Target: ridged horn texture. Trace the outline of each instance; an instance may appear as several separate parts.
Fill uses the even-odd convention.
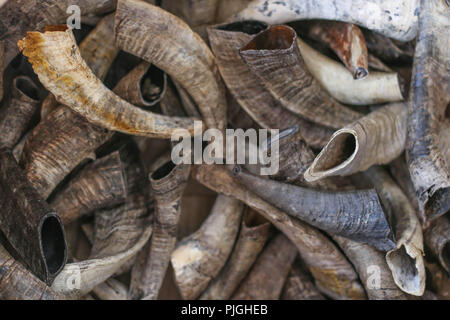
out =
[[[270,226],[268,222],[259,223],[258,217],[254,217],[257,213],[249,209],[244,215],[241,226],[239,235],[232,253],[225,266],[200,297],[201,300],[226,300],[230,298],[247,274],[265,245],[267,239]]]
[[[345,175],[350,175],[357,172],[363,171],[375,164],[385,164],[393,160],[401,154],[405,147],[407,124],[407,108],[405,104],[398,103],[385,106],[369,114],[357,121],[335,132],[328,143],[317,156],[312,164],[305,173],[304,178],[308,181],[315,181],[328,176]]]
[[[14,259],[0,243],[0,299],[5,300],[63,300],[64,296],[55,292],[43,282],[36,277],[19,262]]]
[[[222,83],[215,64],[213,55],[208,47],[200,37],[190,29],[188,25],[179,18],[160,8],[140,1],[132,0],[119,0],[115,18],[116,43],[123,50],[141,58],[146,61],[152,63],[168,74],[185,88],[197,104],[206,127],[224,130],[226,126],[226,106],[225,89]]]
[[[289,274],[287,278],[280,298],[283,300],[325,300],[325,298],[314,285],[312,278],[308,273],[300,258],[299,259],[298,255],[292,266]]]
[[[280,104],[254,75],[246,64],[242,60],[239,54],[239,49],[250,41],[254,35],[268,28],[267,24],[255,21],[242,21],[240,22],[232,23],[213,26],[208,28],[208,33],[211,46],[220,72],[228,89],[239,104],[250,116],[254,120],[263,128],[281,129],[298,124],[303,136],[309,145],[317,147],[321,147],[332,133],[330,129],[314,124],[309,121],[305,120],[286,109]]]
[[[3,41],[5,45],[5,65],[9,64],[14,57],[19,53],[17,46],[17,41],[26,35],[26,32],[32,30],[41,30],[46,26],[60,23],[64,23],[69,15],[66,11],[70,5],[77,5],[80,9],[82,15],[89,14],[101,14],[113,11],[116,6],[116,0],[105,0],[101,1],[83,0],[47,0],[43,1],[27,0],[16,0],[14,1],[8,1],[1,7],[0,14],[0,41]]]
[[[216,192],[231,196],[242,201],[250,207],[257,211],[272,223],[286,235],[296,246],[306,264],[314,277],[317,288],[326,295],[335,299],[365,299],[366,297],[364,290],[359,282],[358,277],[352,266],[345,257],[333,243],[324,235],[316,229],[288,215],[262,199],[238,182],[231,176],[231,172],[223,166],[217,165],[203,165],[196,167],[193,171],[193,175],[198,181]]]
[[[3,106],[0,110],[0,146],[12,148],[17,144],[22,136],[26,131],[34,114],[35,114],[39,107],[40,103],[38,87],[35,84],[29,77],[23,76],[19,76],[14,78],[9,98],[5,101]]]
[[[334,236],[333,238],[338,244],[345,254],[350,260],[357,271],[363,285],[370,300],[404,300],[408,299],[408,295],[401,291],[397,286],[393,279],[391,271],[386,263],[385,254],[366,244],[358,243],[342,237]]]
[[[439,136],[443,125],[449,125],[444,122],[448,114],[450,98],[450,52],[448,48],[448,42],[441,39],[450,39],[450,11],[448,5],[443,1],[422,1],[420,13],[420,27],[414,59],[412,86],[412,98],[409,105],[408,124],[408,133],[406,153],[409,169],[419,203],[419,207],[425,216],[430,221],[444,214],[450,210],[450,179],[449,164],[450,160],[445,158],[445,151],[440,149]]]
[[[412,40],[416,36],[418,25],[417,12],[419,4],[419,0],[402,0],[398,1],[386,0],[355,0],[351,1],[341,0],[323,0],[319,2],[315,0],[254,0],[243,10],[236,15],[235,19],[251,19],[263,21],[270,24],[280,24],[292,21],[299,20],[321,19],[341,21],[355,24],[380,33],[388,37],[404,41]]]
[[[262,178],[243,171],[242,167],[237,166],[233,167],[233,175],[245,186],[262,198],[287,213],[331,234],[340,235],[347,238],[372,245],[384,252],[395,248],[394,238],[377,194],[375,190],[361,190],[345,192],[332,192],[318,191]]]
[[[159,102],[164,95],[166,87],[167,77],[165,73],[148,62],[142,62],[124,77],[119,82],[114,89],[114,92],[118,94],[122,98],[134,105],[142,107],[148,107],[153,106]]]
[[[392,224],[396,241],[396,249],[390,250],[386,255],[386,260],[388,265],[391,270],[395,282],[400,289],[407,293],[418,296],[422,296],[425,290],[425,275],[423,239],[422,229],[415,211],[409,200],[402,191],[392,179],[386,171],[379,167],[372,167],[366,171],[365,176],[371,181],[379,196],[388,217]]]
[[[87,119],[93,124],[101,126],[110,130],[118,131],[128,134],[152,137],[169,138],[174,131],[181,128],[193,133],[193,119],[183,118],[172,118],[145,111],[132,105],[109,90],[93,73],[82,58],[71,30],[64,25],[47,28],[51,31],[41,32],[28,32],[27,37],[19,41],[18,45],[22,53],[28,58],[41,82],[49,91],[55,95],[56,99]]]
[[[8,149],[0,148],[0,202],[1,206],[0,229],[31,271],[41,280],[50,285],[65,265],[67,258],[67,250],[64,230],[61,220],[56,212],[52,210],[33,188],[11,153]]]
[[[172,254],[171,261],[175,274],[175,279],[178,287],[183,298],[188,300],[195,299],[205,290],[211,280],[217,276],[227,260],[233,248],[238,233],[243,210],[243,204],[238,200],[222,195],[218,195],[210,214],[200,228],[195,233],[180,241]]]
[[[242,58],[254,75],[258,77],[275,98],[287,109],[309,121],[332,128],[338,129],[360,118],[363,115],[340,104],[335,100],[321,87],[319,83],[310,73],[301,54],[296,41],[297,37],[296,32],[288,26],[272,26],[256,35],[251,41],[242,47],[239,52]]]
[[[120,152],[117,151],[95,161],[84,168],[63,187],[55,196],[49,204],[60,213],[63,223],[67,225],[81,217],[97,209],[104,207],[110,207],[124,202],[127,195],[126,179],[121,159]]]
[[[364,79],[369,73],[368,66],[368,52],[362,31],[354,24],[336,21],[315,21],[307,25],[308,28],[307,35],[310,38],[323,43],[330,47],[344,64],[355,80],[356,79]]]
[[[138,263],[133,269],[129,297],[133,299],[156,300],[157,298],[167,270],[172,252],[175,247],[178,227],[181,210],[181,200],[190,172],[191,166],[182,164],[176,165],[170,160],[162,165],[149,176],[151,188],[156,203],[155,208],[153,230],[150,247],[148,251],[142,250],[138,256]]]
[[[258,258],[247,276],[241,284],[233,296],[233,300],[278,300],[285,282],[298,251],[295,246],[284,234],[280,233],[270,242]]]
[[[447,216],[442,216],[434,221],[429,228],[425,231],[424,236],[426,245],[431,251],[434,256],[437,257],[442,267],[450,274],[450,222]]]
[[[151,222],[148,211],[148,205],[146,197],[140,194],[133,194],[128,197],[126,203],[113,209],[100,210],[96,212],[95,219],[95,238],[89,259],[79,262],[69,263],[56,278],[52,286],[53,290],[62,294],[69,298],[78,298],[86,294],[99,284],[102,283],[110,277],[126,263],[138,253],[148,240],[152,232]],[[73,282],[74,272],[79,272],[79,282],[72,286],[66,285]]]
[[[301,40],[297,38],[297,42],[304,61],[308,69],[314,77],[333,98],[345,104],[356,105],[365,105],[403,101],[406,89],[404,82],[397,73],[393,72],[388,73],[384,72],[372,72],[362,81],[355,80],[348,72],[344,66],[338,62],[322,54],[311,47]]]

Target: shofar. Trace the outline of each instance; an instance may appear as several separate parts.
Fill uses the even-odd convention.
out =
[[[285,282],[298,251],[295,246],[284,234],[280,233],[270,242],[258,258],[247,276],[241,284],[233,296],[233,300],[278,300]]]
[[[254,194],[232,177],[230,171],[223,166],[217,165],[203,165],[196,167],[193,171],[193,176],[200,182],[209,188],[217,192],[228,195],[240,200],[261,214],[271,222],[279,229],[295,244],[301,255],[314,277],[316,285],[321,292],[335,299],[365,299],[366,297],[364,290],[359,282],[357,274],[351,265],[345,257],[339,250],[328,238],[316,229],[286,214]]]
[[[383,251],[387,251],[395,248],[394,238],[377,194],[375,190],[361,190],[346,192],[330,192],[318,191],[258,177],[243,171],[242,167],[237,166],[233,167],[233,175],[247,188],[265,200],[289,214],[331,234],[338,235],[360,242],[370,244]]]
[[[448,137],[440,137],[440,132],[445,124],[445,120],[449,115],[450,87],[450,52],[447,41],[450,37],[450,13],[448,1],[438,0],[421,1],[420,21],[419,32],[414,60],[412,87],[412,97],[409,105],[408,126],[408,134],[406,152],[409,169],[419,202],[419,209],[430,221],[446,213],[450,208],[450,178],[449,165],[450,159],[445,158],[446,151],[440,149],[440,138],[449,139]]]
[[[331,59],[312,48],[300,39],[296,40],[305,63],[311,73],[328,92],[333,98],[344,104],[357,105],[365,105],[403,101],[406,89],[404,82],[397,73],[392,72],[388,73],[384,72],[372,72],[365,78],[361,80],[355,80],[340,63]]]
[[[241,48],[239,52],[242,58],[249,68],[262,82],[271,93],[285,108],[309,121],[331,128],[338,129],[360,118],[361,114],[337,102],[325,91],[309,71],[302,56],[296,41],[297,36],[294,30],[287,26],[272,26],[256,35],[253,39]]]
[[[335,132],[326,146],[325,146],[305,173],[304,178],[308,181],[315,181],[328,176],[343,175],[350,175],[357,172],[363,171],[375,164],[385,164],[393,160],[401,154],[405,147],[407,123],[407,109],[406,105],[402,103],[386,105],[353,123]]]
[[[57,213],[50,208],[34,189],[17,163],[9,149],[0,148],[0,204],[1,208],[0,223],[0,229],[31,271],[44,282],[50,285],[65,265],[67,258],[67,249],[64,230],[61,220]]]
[[[45,33],[35,32],[28,32],[27,37],[18,42],[19,49],[29,60],[43,85],[55,95],[56,99],[87,119],[92,123],[108,129],[130,134],[152,137],[170,138],[174,131],[181,128],[187,129],[193,134],[193,119],[184,118],[168,117],[145,111],[132,105],[110,91],[91,71],[81,56],[71,30],[64,25],[60,26],[47,27]]]
[[[254,0],[243,10],[236,15],[235,19],[251,19],[263,21],[272,24],[280,24],[292,21],[299,20],[321,19],[341,21],[356,24],[375,31],[389,37],[404,41],[412,40],[416,36],[418,27],[418,21],[417,17],[418,13],[419,0],[402,0],[398,1],[388,0],[323,0],[319,1],[313,0]]]
[[[426,230],[424,234],[426,246],[430,249],[432,254],[437,257],[441,265],[446,271],[450,273],[450,222],[448,216],[442,216],[432,223],[430,227]]]
[[[5,101],[3,106],[0,110],[0,146],[12,148],[17,144],[28,127],[33,116],[39,108],[40,102],[38,88],[30,78],[25,76],[19,76],[14,78],[11,92],[9,98]]]
[[[181,199],[189,177],[191,166],[182,164],[176,165],[170,160],[164,163],[153,172],[149,176],[151,188],[156,203],[154,217],[153,232],[149,248],[144,249],[139,253],[136,264],[133,269],[130,288],[128,296],[132,299],[155,300],[157,299],[162,284],[170,261],[171,254],[175,247],[179,221],[181,210]]]
[[[270,129],[283,129],[298,124],[303,136],[309,145],[315,147],[322,147],[326,142],[332,133],[331,129],[321,126],[312,123],[283,108],[279,101],[275,99],[259,80],[253,75],[248,66],[244,63],[239,55],[239,49],[251,40],[254,35],[268,28],[267,24],[255,21],[242,21],[234,23],[218,25],[208,28],[208,33],[211,46],[220,72],[228,88],[241,107],[263,128]]]
[[[199,229],[195,233],[180,241],[172,254],[171,260],[175,275],[176,282],[181,294],[184,299],[195,299],[205,290],[209,283],[220,271],[225,264],[232,250],[239,229],[243,208],[243,204],[238,200],[222,195],[218,195],[210,214],[206,220]]]
[[[187,90],[197,104],[206,127],[225,130],[226,124],[226,106],[225,89],[218,74],[213,55],[208,47],[200,37],[190,29],[188,25],[177,17],[158,7],[136,0],[119,0],[115,18],[116,43],[123,50],[141,58],[155,65],[166,72],[183,87]]]

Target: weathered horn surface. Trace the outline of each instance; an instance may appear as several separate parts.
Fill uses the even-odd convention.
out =
[[[450,160],[445,158],[445,151],[440,149],[439,137],[443,125],[450,125],[445,123],[445,119],[448,118],[450,97],[450,51],[446,40],[450,38],[450,12],[447,1],[426,1],[422,0],[419,21],[419,31],[414,59],[411,100],[409,104],[408,125],[408,132],[406,153],[409,169],[419,203],[419,208],[429,221],[433,220],[449,211],[450,207],[450,175],[448,163]],[[443,138],[448,140],[448,136]]]
[[[365,176],[371,181],[379,196],[393,229],[396,240],[396,249],[390,250],[386,255],[386,260],[388,265],[392,272],[393,278],[398,287],[405,292],[417,296],[422,296],[425,290],[425,275],[423,237],[421,225],[414,209],[409,200],[398,186],[384,169],[374,166],[365,172]]]
[[[104,85],[93,73],[82,58],[74,38],[72,31],[65,26],[48,27],[46,32],[28,32],[27,37],[19,41],[18,45],[23,54],[28,58],[43,85],[55,95],[56,99],[90,121],[93,124],[101,126],[107,129],[135,135],[168,138],[176,130],[182,128],[193,132],[193,119],[184,118],[168,117],[142,110],[132,105],[115,94]]]
[[[355,80],[348,72],[343,65],[336,61],[327,57],[314,49],[301,40],[297,39],[298,46],[305,63],[311,73],[327,91],[332,97],[342,103],[353,105],[365,105],[403,101],[406,89],[404,82],[396,72],[371,72],[368,76],[361,80]]]
[[[18,143],[20,139],[27,129],[33,116],[39,108],[40,103],[39,90],[33,80],[26,76],[19,76],[14,79],[9,97],[3,102],[3,106],[0,110],[0,145],[5,147],[12,148]]]
[[[248,209],[245,213],[241,225],[239,235],[232,253],[226,264],[219,274],[211,283],[205,291],[200,297],[201,300],[226,300],[230,298],[241,282],[246,276],[263,248],[266,242],[270,225],[265,219],[261,219],[255,211]]]
[[[206,288],[212,279],[216,277],[225,264],[232,250],[238,233],[243,211],[243,203],[238,200],[222,195],[218,195],[210,214],[200,228],[194,233],[179,242],[172,254],[171,261],[174,270],[176,282],[181,294],[184,299],[196,299]]]
[[[251,19],[263,21],[270,24],[280,24],[292,21],[299,20],[321,19],[341,21],[356,24],[380,33],[389,37],[404,41],[412,40],[416,36],[418,27],[418,14],[419,0],[402,0],[398,1],[386,0],[355,0],[351,1],[341,0],[323,0],[319,2],[315,0],[255,0],[235,16],[235,19]]]
[[[368,50],[374,54],[379,58],[386,62],[393,62],[397,61],[406,62],[412,62],[414,53],[414,40],[407,42],[400,42],[388,37],[382,35],[376,32],[368,30],[363,30],[363,32]]]
[[[137,259],[137,263],[133,268],[130,288],[128,296],[132,299],[156,300],[157,298],[169,264],[171,255],[175,247],[179,221],[181,212],[181,200],[190,172],[191,166],[182,164],[176,165],[170,160],[161,165],[153,172],[149,176],[151,188],[155,201],[155,207],[153,227],[153,232],[149,249],[140,251]]]
[[[248,67],[242,60],[239,54],[239,49],[251,40],[254,35],[267,29],[268,25],[264,23],[255,21],[239,21],[241,22],[229,23],[209,27],[208,32],[210,43],[221,75],[227,87],[239,104],[262,128],[283,129],[298,124],[302,134],[309,145],[319,147],[324,144],[324,142],[332,133],[330,129],[312,123],[283,108],[279,101],[275,98],[253,74]]]
[[[12,246],[23,260],[32,273],[44,282],[50,285],[65,265],[67,258],[67,250],[64,229],[59,215],[53,210],[47,204],[34,189],[26,177],[23,169],[19,167],[10,150],[1,147],[0,152],[0,203],[1,207],[0,228]]]
[[[447,216],[442,216],[432,222],[430,226],[424,233],[425,242],[427,246],[431,251],[434,256],[438,258],[440,264],[450,275],[450,222]]]
[[[166,72],[186,89],[197,104],[206,127],[224,130],[226,126],[226,105],[225,90],[216,67],[213,55],[208,47],[200,37],[190,29],[188,25],[179,18],[160,8],[140,1],[132,0],[119,0],[115,18],[116,43],[123,50],[141,58],[155,65]]]
[[[275,238],[271,240],[258,258],[247,276],[241,284],[232,298],[235,300],[275,300],[279,299],[282,289],[298,251],[294,244],[283,234],[279,233]]]
[[[384,164],[393,160],[401,154],[405,147],[407,131],[407,108],[405,104],[401,103],[396,103],[387,105],[369,114],[355,122],[335,132],[330,140],[317,156],[314,161],[305,173],[304,177],[308,181],[314,181],[328,176],[345,175],[350,175],[357,172],[365,170],[375,164]]]
[[[347,238],[372,245],[383,251],[388,251],[395,247],[393,234],[387,220],[378,196],[375,190],[363,190],[339,192],[318,191],[267,179],[247,173],[239,166],[234,166],[233,175],[245,186],[262,198],[287,213],[331,234],[340,235]]]
[[[310,73],[301,54],[296,41],[297,37],[296,32],[288,26],[272,26],[256,35],[252,40],[242,47],[239,52],[242,58],[254,75],[258,77],[275,98],[287,109],[305,119],[321,125],[336,129],[340,128],[360,118],[361,114],[342,105],[335,100],[323,89],[319,83]]]
[[[368,52],[362,31],[354,24],[336,21],[315,21],[308,23],[300,23],[301,27],[305,26],[306,28],[305,34],[310,38],[323,43],[330,47],[344,64],[354,79],[364,79],[369,73],[369,63]]]
[[[324,235],[316,229],[287,214],[260,198],[233,178],[230,171],[225,167],[217,165],[203,165],[196,167],[193,171],[193,175],[195,179],[216,192],[231,196],[240,200],[261,214],[285,234],[296,246],[312,274],[315,280],[315,283],[321,292],[335,299],[365,299],[366,297],[364,290],[359,282],[357,274],[346,258],[332,242]]]

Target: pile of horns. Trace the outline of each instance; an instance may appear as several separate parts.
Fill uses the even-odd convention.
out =
[[[450,4],[448,0],[170,0],[154,1],[132,0],[0,0],[0,295],[2,299],[450,299],[450,193]],[[183,128],[194,135],[194,120],[202,120],[205,128],[279,129],[279,171],[271,177],[260,176],[246,166],[173,164],[170,157],[172,134]],[[77,4],[81,10],[81,30],[67,28],[68,6]]]

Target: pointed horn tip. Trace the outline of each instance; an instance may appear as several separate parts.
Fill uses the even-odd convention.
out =
[[[354,78],[355,80],[359,80],[363,79],[367,77],[369,73],[367,69],[362,67],[358,67],[355,71],[354,74]]]

